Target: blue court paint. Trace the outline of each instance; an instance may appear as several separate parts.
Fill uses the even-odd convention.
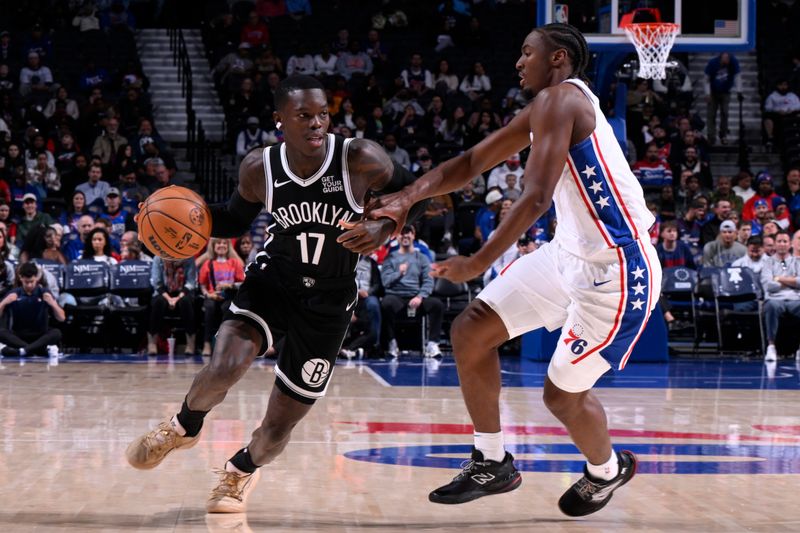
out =
[[[663,458],[648,457],[638,462],[637,473],[646,474],[800,474],[800,446],[744,445],[650,443],[627,444],[615,442],[615,449],[631,451],[641,456],[664,456]],[[355,450],[344,454],[348,459],[390,465],[458,469],[471,453],[471,445],[435,445],[431,446],[403,446]],[[536,459],[534,456],[548,454],[581,454],[573,444],[518,444],[505,446],[507,450],[516,456],[515,465],[520,471],[582,473],[585,461],[570,457],[563,460],[553,459]],[[461,457],[442,457],[443,454],[456,454]],[[533,458],[519,457],[524,454],[533,455]],[[715,462],[713,458],[726,458]]]

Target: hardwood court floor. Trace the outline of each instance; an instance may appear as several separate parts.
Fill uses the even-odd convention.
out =
[[[800,531],[800,391],[794,360],[780,363],[769,378],[758,364],[738,366],[738,378],[727,379],[716,365],[703,369],[705,388],[682,388],[621,383],[597,389],[606,407],[615,443],[639,453],[641,471],[601,512],[584,519],[567,519],[557,510],[557,499],[579,476],[580,458],[556,420],[543,408],[540,388],[513,377],[525,374],[540,381],[544,367],[521,368],[517,362],[506,366],[502,409],[508,444],[524,473],[520,490],[453,507],[428,503],[427,492],[451,479],[458,464],[467,454],[472,437],[451,362],[432,366],[421,362],[337,365],[327,396],[298,427],[284,455],[264,469],[246,516],[205,517],[204,502],[215,478],[210,473],[245,442],[262,417],[274,377],[271,365],[258,362],[209,417],[200,444],[188,451],[176,452],[151,472],[129,468],[123,454],[129,441],[176,411],[199,364],[180,361],[137,364],[25,362],[4,359],[0,369],[0,532],[303,531],[389,532],[400,531],[526,531],[569,532],[682,531]],[[691,375],[689,363],[672,363],[665,375],[677,379]]]

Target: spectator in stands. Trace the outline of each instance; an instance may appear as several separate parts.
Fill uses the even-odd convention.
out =
[[[765,255],[771,257],[775,252],[775,236],[762,235],[763,246]]]
[[[789,84],[787,79],[781,79],[776,85],[776,90],[769,94],[764,105],[764,115],[763,124],[766,136],[766,144],[768,149],[771,149],[777,137],[778,142],[782,145],[782,124],[784,120],[790,117],[797,116],[800,111],[800,98],[794,93],[789,90]]]
[[[43,106],[50,99],[51,89],[54,79],[51,71],[48,67],[41,64],[40,56],[35,50],[28,53],[26,67],[22,68],[20,72],[19,87],[19,92],[26,100],[35,102]]]
[[[355,308],[350,330],[351,334],[340,353],[351,360],[361,348],[370,356],[379,355],[381,324],[381,306],[379,297],[383,292],[380,270],[376,261],[370,257],[361,255],[356,267],[356,281],[358,293],[358,302]]]
[[[522,193],[522,190],[519,186],[518,179],[515,174],[507,174],[505,182],[506,187],[503,191],[504,199],[514,201],[518,200]]]
[[[38,269],[34,263],[27,262],[19,266],[17,287],[11,290],[0,303],[0,314],[6,316],[9,327],[0,328],[0,354],[10,356],[44,355],[46,349],[58,353],[57,345],[62,337],[59,329],[49,327],[49,311],[58,321],[63,322],[67,317],[51,292],[43,287],[38,279]],[[55,345],[55,350],[49,347]]]
[[[765,171],[760,171],[757,175],[756,179],[757,193],[745,202],[742,212],[742,218],[745,220],[754,220],[755,216],[755,203],[760,199],[764,199],[769,207],[773,198],[778,196],[774,193],[773,184],[773,180],[771,175]]]
[[[288,57],[286,70],[288,77],[296,74],[313,76],[315,72],[315,66],[313,56],[309,53],[306,45],[302,42],[293,48],[294,53]]]
[[[52,227],[37,226],[31,229],[24,242],[19,257],[21,263],[36,259],[42,259],[57,262],[61,264],[66,264],[67,260],[61,252],[58,246],[58,240],[56,236],[56,230]]]
[[[241,42],[238,47],[236,52],[231,52],[222,58],[213,70],[212,73],[222,86],[229,90],[233,87],[239,86],[241,82],[254,67],[254,63],[249,57],[250,44],[246,42]]]
[[[474,62],[472,69],[472,73],[465,76],[462,80],[459,88],[461,92],[465,94],[468,98],[474,102],[490,93],[492,88],[491,81],[484,68],[481,62]]]
[[[459,88],[459,80],[457,75],[453,74],[450,70],[450,63],[445,59],[440,59],[437,71],[433,78],[433,83],[436,93],[443,97],[448,97],[456,94]]]
[[[724,52],[710,60],[705,69],[706,79],[705,92],[708,103],[707,129],[709,142],[714,143],[716,139],[716,117],[718,110],[720,114],[720,125],[719,129],[720,143],[727,144],[728,124],[728,110],[732,91],[741,96],[741,82],[739,62],[732,54]]]
[[[55,197],[57,192],[61,190],[61,180],[57,169],[48,163],[48,158],[46,153],[39,153],[36,158],[36,165],[27,169],[27,182],[34,185],[40,190],[39,196],[43,198],[48,196]]]
[[[388,351],[391,356],[397,358],[399,354],[394,325],[396,316],[402,312],[411,317],[418,317],[417,310],[428,315],[429,321],[428,341],[424,352],[425,357],[434,357],[441,354],[438,344],[440,338],[443,314],[443,304],[438,298],[431,296],[435,282],[430,275],[430,259],[413,247],[415,232],[413,226],[405,225],[400,232],[400,248],[389,254],[383,263],[381,274],[385,295],[381,301],[382,319],[388,342]]]
[[[349,43],[346,51],[340,54],[337,63],[337,73],[342,76],[346,80],[360,83],[373,72],[374,66],[372,60],[368,54],[362,50],[357,40],[353,39]]]
[[[31,135],[32,140],[25,152],[26,166],[29,168],[36,166],[37,157],[41,154],[45,155],[50,166],[55,166],[55,159],[50,151],[47,150],[47,138],[35,128],[32,127],[27,130]]]
[[[107,70],[104,67],[96,65],[94,59],[89,59],[86,64],[84,69],[80,76],[79,84],[82,91],[88,95],[95,89],[106,90],[111,81],[111,77]]]
[[[101,164],[94,163],[89,166],[88,181],[80,184],[75,189],[84,193],[87,208],[90,212],[93,211],[100,212],[104,205],[106,197],[110,188],[110,184],[102,179],[103,171]]]
[[[514,245],[513,245],[494,261],[488,270],[484,273],[483,278],[484,286],[501,273],[517,259],[534,251],[538,248],[537,243],[527,235],[522,235]]]
[[[667,185],[672,185],[672,171],[666,161],[661,159],[659,149],[656,143],[650,142],[646,148],[645,157],[634,164],[632,170],[642,186],[646,190],[658,190]]]
[[[800,261],[790,253],[790,235],[783,230],[775,237],[775,253],[762,267],[760,279],[765,292],[764,319],[768,345],[764,361],[771,362],[777,360],[777,352],[775,346],[775,341],[781,318],[784,314],[792,314],[800,319],[800,290],[798,290],[798,276],[800,276]]]
[[[16,223],[11,218],[11,212],[9,204],[3,201],[0,201],[0,225],[6,232],[9,243],[12,245],[16,238]]]
[[[75,100],[70,98],[66,87],[62,85],[57,89],[55,97],[49,101],[43,112],[44,116],[48,118],[52,117],[56,111],[56,105],[59,103],[63,103],[66,114],[75,120],[78,120],[80,113],[78,105]]]
[[[83,192],[77,189],[73,194],[69,203],[64,211],[60,214],[59,222],[65,229],[66,233],[74,232],[74,233],[78,234],[78,220],[84,215],[89,215],[89,213],[86,205],[85,196]]]
[[[477,213],[476,218],[475,237],[482,243],[486,241],[497,225],[496,221],[497,215],[502,207],[503,196],[499,189],[492,188],[487,194],[485,200],[486,205]]]
[[[521,160],[519,154],[514,154],[505,161],[505,162],[491,170],[486,183],[487,188],[499,187],[502,191],[507,188],[507,177],[509,174],[513,174],[517,177],[519,182],[521,181],[525,170],[521,166]]]
[[[148,355],[155,355],[158,351],[156,342],[157,336],[162,328],[163,320],[169,310],[176,310],[181,318],[181,325],[186,333],[186,342],[185,353],[192,356],[195,351],[196,328],[194,316],[193,300],[197,284],[197,270],[193,258],[177,261],[164,261],[158,256],[153,259],[151,269],[151,285],[154,289],[154,296],[151,302],[151,312],[147,348]]]
[[[234,246],[234,250],[239,257],[247,264],[251,261],[250,257],[254,249],[253,239],[249,232],[236,239]]]
[[[119,120],[115,117],[108,118],[104,132],[95,139],[92,150],[93,156],[98,156],[103,165],[114,165],[118,148],[124,144],[129,144],[128,140],[118,132],[119,128]]]
[[[752,222],[743,220],[738,223],[737,241],[743,245],[747,245],[749,239],[752,235]],[[763,240],[762,243],[763,246]]]
[[[126,90],[125,97],[120,99],[117,107],[119,114],[119,119],[127,133],[132,134],[136,132],[139,122],[143,119],[148,119],[152,117],[153,110],[147,98],[142,95],[141,90],[131,87]]]
[[[17,86],[17,82],[12,76],[9,65],[5,64],[1,58],[0,61],[0,93],[9,96],[13,93],[16,86]],[[10,118],[7,115],[4,119]]]
[[[723,221],[728,220],[731,210],[731,203],[727,200],[718,200],[713,206],[713,217],[705,222],[702,227],[700,241],[700,246],[703,246],[707,243],[716,239]]]
[[[403,85],[411,93],[414,98],[421,99],[426,98],[427,93],[434,88],[433,75],[428,69],[424,68],[422,55],[417,52],[411,54],[408,67],[401,72],[400,76],[403,81]]]
[[[694,200],[686,211],[684,215],[678,222],[679,238],[691,248],[693,255],[697,256],[702,249],[699,244],[702,228],[702,222],[705,218],[706,210],[705,203],[699,200]]]
[[[771,207],[774,218],[774,222],[782,229],[789,231],[792,229],[792,223],[787,204],[786,199],[780,196],[777,196],[772,199]]]
[[[336,66],[337,68],[338,57],[331,53],[330,46],[328,43],[323,43],[320,47],[320,52],[313,56],[315,71],[314,75],[324,81],[337,73]]]
[[[53,220],[48,214],[39,212],[38,209],[37,196],[31,193],[23,195],[23,206],[24,214],[17,226],[17,239],[24,242],[29,231],[36,226],[48,226],[52,224]]]
[[[747,170],[741,169],[736,177],[736,184],[733,188],[733,191],[741,198],[744,203],[748,202],[752,197],[756,194],[752,187],[753,175]]]
[[[79,153],[79,149],[76,143],[73,135],[69,132],[65,132],[61,134],[59,143],[55,150],[54,156],[56,169],[61,176],[62,188],[63,193],[68,196],[78,183],[74,176],[75,164],[75,160]]]
[[[669,268],[673,267],[684,266],[695,270],[696,266],[691,248],[684,242],[678,239],[678,224],[674,221],[666,221],[661,224],[660,229],[660,242],[657,244],[656,249],[659,260],[663,268]]]
[[[710,201],[715,204],[719,200],[727,200],[731,205],[731,210],[741,213],[744,203],[742,199],[733,191],[732,184],[732,178],[729,176],[720,176],[717,180],[717,185],[710,197]]]
[[[66,235],[66,239],[61,246],[62,252],[68,261],[72,261],[79,258],[84,248],[84,244],[89,234],[95,226],[95,221],[93,217],[87,214],[80,217],[77,223],[78,228],[76,232],[71,232]]]
[[[763,244],[763,239],[759,236],[751,236],[747,242],[747,254],[744,256],[734,261],[731,266],[736,267],[744,267],[748,268],[757,274],[760,274],[769,257],[764,253]]]
[[[266,146],[269,141],[273,141],[272,144],[276,143],[278,139],[271,139],[267,132],[260,128],[260,123],[258,117],[252,116],[247,119],[247,127],[240,132],[237,138],[236,149],[237,157],[242,158],[253,149],[262,146]]]
[[[672,144],[667,134],[667,131],[663,125],[657,125],[653,127],[652,132],[653,138],[651,142],[655,143],[659,150],[659,157],[670,162],[671,158],[671,154]]]
[[[800,227],[798,213],[800,213],[800,168],[796,167],[792,167],[787,170],[784,180],[784,184],[776,189],[777,194],[785,198],[790,212],[790,217],[794,225]]]
[[[106,196],[106,203],[104,212],[100,214],[100,217],[109,221],[111,228],[109,232],[112,238],[119,240],[126,231],[132,231],[136,229],[136,225],[131,214],[127,211],[122,209],[122,201],[119,189],[115,187],[111,187]]]
[[[201,354],[206,357],[211,355],[212,343],[221,322],[222,314],[230,304],[239,286],[244,280],[243,262],[234,252],[228,239],[210,238],[204,256],[205,260],[200,268],[199,273],[198,283],[204,298],[204,342]]]
[[[14,257],[12,250],[13,245],[7,239],[5,228],[0,227],[0,298],[4,297],[13,286],[15,279],[15,275],[14,264],[11,262]]]
[[[149,118],[141,118],[138,123],[138,127],[137,134],[134,136],[132,144],[134,152],[134,158],[141,163],[145,158],[150,156],[145,149],[145,145],[153,143],[157,148],[159,153],[167,152],[167,147],[164,140],[154,128],[152,122]]]
[[[398,146],[395,135],[389,133],[384,138],[383,146],[389,156],[396,164],[410,170],[411,163],[409,154],[406,150]]]
[[[118,254],[112,250],[111,239],[108,230],[97,226],[89,231],[84,242],[84,247],[78,260],[92,260],[105,263],[110,266],[118,263],[120,258]]]
[[[677,168],[679,174],[687,170],[693,174],[699,176],[701,187],[710,187],[712,184],[712,177],[709,165],[699,159],[697,146],[687,146],[683,152],[683,157],[679,160],[679,164]]]
[[[253,48],[266,47],[270,42],[270,36],[268,27],[264,22],[260,20],[258,13],[252,10],[248,15],[247,21],[242,28],[240,36],[240,42],[246,42]]]
[[[653,79],[653,89],[655,93],[659,94],[671,113],[675,112],[682,107],[690,108],[693,98],[693,87],[689,72],[685,65],[680,60],[675,60],[677,64],[674,68],[667,69],[667,75],[666,79]]]
[[[20,50],[11,42],[11,35],[8,31],[4,30],[0,32],[0,63],[11,65],[16,65],[21,54]]]
[[[707,199],[710,194],[702,188],[699,174],[691,174],[687,169],[681,175],[681,182],[677,193],[680,207],[683,212],[694,200],[703,199]]]
[[[467,122],[465,110],[462,106],[458,105],[451,110],[446,119],[442,121],[437,137],[440,139],[440,145],[444,147],[459,148],[463,147],[467,131]]]
[[[747,254],[747,248],[736,240],[737,234],[736,226],[731,220],[726,220],[720,226],[720,232],[718,238],[706,244],[703,248],[703,266],[714,267],[725,267],[729,266],[737,259]]]

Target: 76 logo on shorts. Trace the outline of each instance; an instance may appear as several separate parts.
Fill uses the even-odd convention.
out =
[[[563,341],[569,347],[573,354],[578,355],[583,353],[588,345],[587,341],[580,338],[583,332],[583,327],[579,324],[575,324],[569,331]]]

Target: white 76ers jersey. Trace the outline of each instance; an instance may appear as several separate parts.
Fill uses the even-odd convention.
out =
[[[583,91],[594,107],[596,127],[589,137],[570,147],[564,170],[556,186],[553,198],[557,216],[556,238],[561,246],[574,255],[588,259],[599,252],[612,248],[624,246],[640,238],[649,239],[648,230],[656,220],[647,208],[641,186],[631,170],[611,127],[600,109],[597,98],[581,80],[569,79],[565,83],[572,83]]]

